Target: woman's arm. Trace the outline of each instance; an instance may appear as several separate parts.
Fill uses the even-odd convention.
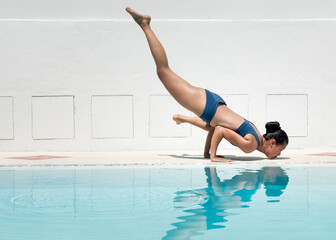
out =
[[[210,151],[211,141],[213,134],[215,130],[214,126],[213,128],[212,126],[209,131],[207,136],[205,145],[204,150],[204,158],[210,158]]]
[[[225,128],[221,126],[216,126],[212,137],[210,150],[211,154],[210,155],[211,161],[223,161],[223,158],[220,158],[216,157],[216,154],[218,146],[222,139],[224,138],[231,143],[241,149],[244,153],[249,153],[255,150],[257,146],[257,142],[249,139],[246,139],[241,136],[232,130]]]

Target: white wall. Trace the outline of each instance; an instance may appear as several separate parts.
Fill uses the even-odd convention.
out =
[[[263,133],[265,121],[278,119],[290,136],[290,148],[336,146],[334,123],[336,119],[335,105],[336,77],[336,1],[298,0],[274,0],[162,1],[147,0],[127,1],[108,1],[2,0],[0,4],[0,151],[7,151],[54,151],[186,149],[203,148],[206,133],[188,125],[178,126],[170,119],[175,112],[189,114],[170,98],[156,76],[154,64],[143,33],[123,9],[126,5],[152,16],[152,27],[166,49],[171,68],[193,85],[203,87],[221,94],[232,108],[253,122]],[[231,148],[230,144],[222,144],[224,148]]]

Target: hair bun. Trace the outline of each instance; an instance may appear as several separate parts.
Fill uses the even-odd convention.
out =
[[[266,123],[265,127],[266,129],[266,134],[275,132],[279,130],[281,130],[281,128],[279,122],[275,121],[274,122],[270,122]]]

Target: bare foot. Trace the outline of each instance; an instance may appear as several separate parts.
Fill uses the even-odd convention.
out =
[[[151,18],[150,16],[146,15],[142,15],[136,12],[132,9],[128,7],[127,6],[126,10],[133,18],[135,21],[136,22],[142,27],[150,24]]]
[[[177,123],[175,124],[179,124],[178,125],[184,122],[182,119],[180,114],[175,114],[173,117],[173,120]]]

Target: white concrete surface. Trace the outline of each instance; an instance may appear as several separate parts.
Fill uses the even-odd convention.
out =
[[[335,102],[336,80],[336,8],[334,0],[259,0],[165,1],[142,0],[136,1],[107,0],[89,1],[39,1],[4,0],[0,2],[0,116],[0,151],[118,151],[199,149],[203,147],[206,134],[190,126],[177,127],[167,123],[172,119],[166,114],[176,112],[176,104],[167,104],[166,98],[157,98],[153,105],[153,96],[166,96],[167,92],[157,78],[153,61],[143,33],[123,9],[128,5],[153,16],[152,27],[166,48],[171,68],[193,85],[207,88],[224,96],[229,106],[246,116],[263,132],[266,121],[279,119],[290,136],[289,148],[336,147],[335,128],[331,127],[336,120]],[[41,103],[42,108],[34,108],[34,99],[47,99],[64,96],[73,99],[72,112],[66,99],[56,104]],[[41,118],[37,122],[33,115],[35,109]],[[233,149],[230,144],[222,143],[222,148]],[[281,96],[277,100],[269,96]],[[95,102],[98,98],[103,101]]]
[[[0,167],[13,166],[93,166],[97,165],[108,166],[157,165],[188,165],[192,166],[201,165],[221,165],[244,164],[280,165],[303,164],[336,164],[336,149],[324,148],[313,148],[315,149],[295,150],[286,150],[282,155],[276,159],[270,160],[266,158],[261,153],[245,154],[239,151],[232,150],[224,151],[220,151],[219,154],[222,154],[227,158],[234,160],[234,162],[226,163],[213,163],[208,159],[203,158],[201,150],[167,151],[131,151],[101,152],[0,152]],[[313,154],[327,155],[325,156],[317,156]]]

